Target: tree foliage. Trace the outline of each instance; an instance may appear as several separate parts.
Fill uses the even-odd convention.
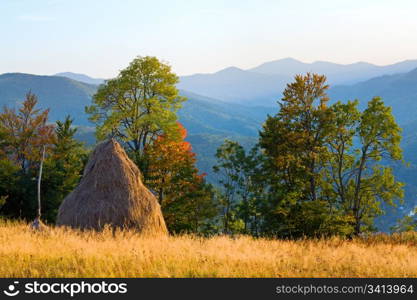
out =
[[[5,107],[3,113],[0,114],[0,126],[3,138],[2,145],[0,167],[0,176],[2,180],[0,195],[7,198],[5,203],[1,209],[2,213],[13,217],[28,218],[33,218],[35,214],[36,202],[36,178],[42,152],[44,145],[49,152],[54,140],[54,133],[53,126],[47,123],[49,110],[42,111],[36,108],[37,100],[35,95],[29,92],[22,104],[17,111],[12,108]]]
[[[73,120],[69,115],[65,120],[56,122],[54,143],[45,165],[45,169],[43,181],[43,202],[44,217],[51,223],[54,223],[59,206],[64,198],[76,187],[81,177],[87,158],[88,153],[83,144],[77,141],[74,137],[78,129],[72,126]]]
[[[68,116],[64,122],[58,121],[56,126],[47,123],[49,110],[36,109],[37,99],[34,94],[28,93],[25,100],[17,110],[5,107],[0,116],[0,197],[4,203],[0,207],[1,213],[10,217],[19,218],[33,219],[36,214],[37,200],[36,194],[37,190],[36,184],[43,147],[47,150],[41,187],[42,213],[48,222],[54,222],[57,210],[62,200],[78,183],[83,165],[82,161],[85,151],[82,145],[74,139],[76,129],[71,127],[72,121]]]
[[[237,142],[226,140],[216,151],[217,164],[213,168],[214,172],[218,175],[218,181],[221,188],[221,192],[219,204],[221,209],[222,229],[223,233],[242,233],[258,235],[260,228],[260,205],[264,196],[264,186],[262,180],[262,156],[258,151],[257,145],[247,153],[245,149]]]
[[[144,149],[161,135],[166,134],[173,135],[176,131],[176,112],[185,99],[181,97],[175,85],[178,83],[178,78],[171,70],[170,66],[161,62],[155,57],[146,56],[134,59],[126,69],[122,70],[116,78],[106,81],[98,90],[93,99],[93,104],[85,109],[90,115],[90,120],[97,124],[96,133],[99,141],[110,136],[118,138],[127,148],[146,177],[147,169],[147,161],[144,155]]]
[[[210,219],[214,217],[216,213],[216,209],[213,199],[213,191],[210,185],[207,184],[204,179],[205,174],[198,174],[198,170],[195,166],[196,158],[189,143],[185,141],[187,131],[181,124],[177,123],[177,131],[172,137],[167,134],[159,136],[153,144],[149,145],[145,148],[145,152],[149,166],[148,175],[145,182],[150,189],[156,194],[161,205],[168,228],[173,232],[205,232],[210,226]]]
[[[313,74],[295,76],[295,83],[288,84],[281,102],[279,112],[274,116],[269,116],[260,134],[260,144],[267,158],[265,168],[269,178],[270,194],[268,195],[271,212],[266,214],[268,230],[279,235],[300,236],[307,235],[312,236],[333,234],[350,235],[373,229],[373,219],[383,213],[381,203],[392,205],[403,197],[403,184],[397,181],[388,162],[402,160],[402,152],[400,146],[401,132],[392,115],[391,108],[387,107],[380,98],[376,97],[370,100],[366,109],[361,112],[357,109],[358,101],[328,105],[327,88],[325,77]]]

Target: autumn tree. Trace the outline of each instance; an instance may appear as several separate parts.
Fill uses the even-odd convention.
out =
[[[37,100],[36,96],[29,92],[26,96],[25,100],[17,111],[12,108],[5,107],[4,112],[0,114],[0,126],[4,138],[1,151],[3,157],[1,163],[2,174],[9,174],[8,186],[3,188],[0,195],[7,196],[6,204],[1,208],[3,213],[16,217],[33,217],[36,205],[36,183],[33,179],[37,177],[37,171],[41,159],[42,151],[44,147],[49,151],[52,145],[54,137],[53,125],[47,124],[49,110],[41,110],[36,108]]]
[[[118,138],[127,149],[146,177],[148,164],[147,160],[144,156],[144,149],[163,134],[173,135],[176,131],[176,112],[185,99],[179,96],[178,90],[175,86],[178,82],[178,78],[171,70],[170,66],[161,62],[155,57],[146,56],[134,59],[126,69],[122,70],[116,78],[107,81],[100,86],[93,98],[93,104],[85,109],[90,115],[90,120],[97,124],[97,137],[101,140],[109,136]]]
[[[168,227],[172,232],[202,232],[209,226],[210,220],[215,215],[216,211],[213,201],[213,192],[211,186],[206,183],[204,179],[205,174],[199,174],[198,170],[195,166],[196,158],[191,146],[185,139],[187,134],[186,130],[181,124],[177,123],[177,132],[172,136],[165,134],[158,137],[153,144],[149,145],[145,148],[145,153],[149,163],[148,175],[145,182],[150,189],[156,194],[163,211]]]
[[[10,159],[20,166],[21,170],[26,173],[32,167],[38,164],[42,151],[43,145],[51,145],[53,138],[53,126],[47,123],[49,109],[44,110],[36,109],[37,98],[33,93],[29,92],[26,96],[26,98],[17,112],[12,108],[5,107],[3,112],[0,116],[0,122],[4,132],[8,139],[7,147],[5,149],[8,154]]]

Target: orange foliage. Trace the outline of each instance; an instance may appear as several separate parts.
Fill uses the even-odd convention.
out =
[[[198,171],[194,165],[196,161],[195,153],[192,152],[192,148],[190,143],[184,140],[187,135],[186,129],[178,122],[178,138],[172,138],[165,135],[160,136],[153,144],[145,150],[149,160],[149,175],[148,184],[158,195],[161,203],[165,194],[174,190],[176,185],[181,184],[183,190],[187,190],[187,185],[195,185],[196,181],[201,182],[206,174],[198,174]]]
[[[6,145],[3,149],[10,159],[25,170],[31,167],[40,160],[40,158],[43,146],[51,145],[54,139],[54,126],[46,123],[47,122],[49,110],[42,111],[35,108],[37,101],[36,95],[28,93],[25,100],[17,112],[13,109],[5,107],[3,112],[0,116],[0,125],[6,137]]]

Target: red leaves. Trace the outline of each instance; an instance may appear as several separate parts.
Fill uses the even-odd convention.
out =
[[[29,92],[18,111],[5,107],[3,112],[0,116],[0,125],[4,132],[7,142],[6,151],[10,159],[23,168],[30,167],[40,160],[42,145],[49,145],[53,143],[54,137],[54,126],[46,123],[48,118],[49,109],[42,111],[39,109],[34,109],[37,103],[37,99],[35,95]]]

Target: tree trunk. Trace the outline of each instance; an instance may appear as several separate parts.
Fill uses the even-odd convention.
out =
[[[39,173],[38,177],[37,186],[38,206],[37,211],[37,215],[31,226],[33,228],[31,229],[38,230],[36,231],[42,230],[41,213],[41,180],[43,167],[43,163],[45,158],[45,146],[43,146],[41,162],[40,163]]]
[[[37,215],[37,217],[40,221],[41,215],[41,180],[43,168],[43,165],[45,157],[45,146],[43,146],[42,157],[41,159],[39,173],[37,185],[38,206]]]
[[[361,219],[359,214],[360,206],[360,198],[361,178],[364,166],[365,166],[366,156],[367,147],[362,150],[362,155],[360,164],[357,177],[355,189],[354,200],[353,212],[355,220],[355,235],[359,235],[360,233],[360,219]]]

